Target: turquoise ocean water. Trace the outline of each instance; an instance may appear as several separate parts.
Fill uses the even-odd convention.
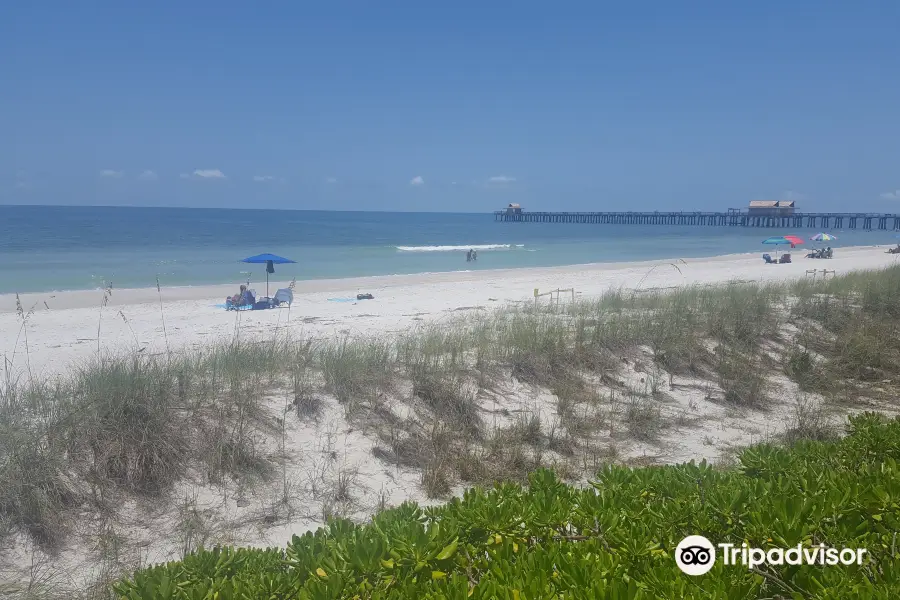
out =
[[[547,266],[670,258],[691,258],[743,252],[765,252],[760,240],[769,236],[793,233],[807,239],[816,231],[712,227],[496,223],[492,214],[457,214],[145,208],[0,206],[0,293],[95,289],[110,281],[115,288],[153,287],[158,275],[162,286],[200,285],[264,280],[264,266],[239,263],[242,258],[267,251],[294,259],[298,264],[278,266],[273,280],[339,278],[344,277]],[[896,243],[895,232],[833,231],[840,239],[834,247]],[[467,263],[464,253],[470,248],[478,249],[478,262]]]

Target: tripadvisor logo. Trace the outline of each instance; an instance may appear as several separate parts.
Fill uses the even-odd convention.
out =
[[[804,547],[801,543],[791,548],[773,548],[766,550],[751,547],[745,543],[738,546],[732,543],[719,543],[716,547],[704,536],[692,535],[683,539],[676,548],[675,553],[676,564],[686,574],[694,576],[705,574],[713,568],[716,558],[716,548],[718,546],[723,565],[742,565],[749,569],[753,569],[761,565],[820,565],[825,566],[863,564],[866,549],[838,548],[828,547],[824,544]]]
[[[675,559],[678,566],[685,574],[696,576],[707,573],[713,567],[715,560],[715,549],[713,545],[707,538],[697,535],[691,535],[683,539],[676,548],[675,555]]]

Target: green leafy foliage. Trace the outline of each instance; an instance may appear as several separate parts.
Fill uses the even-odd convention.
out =
[[[801,442],[789,448],[763,444],[743,451],[737,468],[719,471],[704,463],[642,468],[608,466],[585,488],[563,484],[550,470],[533,472],[527,487],[502,483],[489,490],[473,489],[443,506],[423,508],[411,503],[378,514],[365,526],[338,520],[319,530],[294,537],[287,549],[216,549],[199,551],[180,561],[145,569],[115,586],[118,597],[129,600],[274,599],[333,600],[348,598],[504,599],[647,598],[894,598],[900,585],[900,561],[897,557],[896,535],[900,527],[900,421],[867,414],[851,418],[849,436],[837,442]],[[803,546],[866,548],[868,559],[861,565],[765,565],[754,570],[717,561],[711,572],[695,578],[683,574],[676,567],[673,554],[680,539],[693,534],[703,535],[715,543],[729,542],[767,549]]]

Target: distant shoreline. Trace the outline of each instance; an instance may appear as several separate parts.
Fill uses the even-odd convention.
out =
[[[537,267],[530,266],[472,270],[466,269],[427,272],[341,277],[313,277],[296,280],[296,293],[310,293],[345,290],[358,287],[377,287],[429,283],[446,283],[475,281],[493,277],[534,274],[540,276],[566,272],[573,269],[606,270],[646,267],[678,260],[696,262],[715,262],[759,256],[766,252],[776,252],[771,248],[764,247],[759,251],[716,255],[704,257],[672,257],[645,260],[580,263]],[[95,306],[103,288],[18,292],[24,310],[36,303],[40,305],[46,301],[64,299],[64,308],[85,308]],[[238,282],[194,285],[162,285],[161,290],[165,302],[220,299],[236,293]],[[155,281],[144,287],[116,288],[113,281],[113,305],[126,305],[159,302]],[[0,314],[16,311],[16,292],[0,294]],[[870,248],[886,248],[890,245],[843,246],[836,249],[838,253]],[[289,280],[269,280],[270,294],[290,284]],[[265,294],[265,279],[251,281],[251,286],[260,296]],[[792,249],[793,254],[802,260],[809,247]]]
[[[530,272],[537,276],[575,269],[620,269],[654,265],[683,259],[672,257],[663,259],[619,262],[600,262],[544,267],[523,267],[499,269],[465,270],[336,278],[310,278],[296,281],[296,293],[324,292],[344,290],[359,286],[380,287],[386,285],[463,282],[513,274],[526,275]],[[163,286],[159,292],[154,284],[137,288],[113,288],[111,304],[123,305],[118,299],[124,297],[129,299],[124,305],[157,302],[161,292],[166,302],[213,299],[233,294],[238,285],[234,283],[182,286]],[[66,298],[76,301],[64,304],[66,308],[94,307],[104,288],[61,290],[49,292],[24,292],[18,294],[21,302],[27,308],[31,303],[54,299]],[[689,259],[695,261],[719,261],[752,256],[756,253],[737,253]],[[0,294],[0,313],[15,311],[15,293]],[[275,290],[288,286],[291,282],[269,280],[269,291],[274,294]],[[250,287],[263,295],[266,283],[253,280]]]
[[[49,375],[61,373],[101,353],[112,355],[140,347],[152,354],[179,348],[197,348],[231,339],[239,329],[244,336],[269,335],[274,331],[324,337],[352,335],[370,336],[433,323],[470,311],[487,311],[505,306],[534,303],[534,290],[574,289],[575,298],[596,297],[611,290],[665,291],[685,286],[721,284],[731,282],[777,282],[807,277],[807,269],[827,269],[839,275],[854,271],[880,269],[900,264],[900,255],[888,255],[882,247],[840,248],[830,260],[805,259],[805,251],[795,252],[792,264],[766,265],[758,252],[694,259],[675,259],[525,268],[297,281],[291,309],[228,312],[221,307],[226,297],[238,292],[238,284],[172,288],[113,289],[110,298],[97,290],[19,295],[22,310],[28,315],[25,328],[17,310],[15,294],[0,296],[0,353],[14,360],[17,370],[25,369],[24,356],[34,373]],[[270,293],[289,284],[284,281],[271,281]],[[358,292],[371,293],[375,299],[356,301]],[[259,295],[265,294],[265,282],[252,284]]]

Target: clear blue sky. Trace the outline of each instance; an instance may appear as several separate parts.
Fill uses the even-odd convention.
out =
[[[6,2],[0,10],[0,204],[127,204],[187,206],[486,211],[516,200],[529,209],[722,209],[755,199],[796,198],[801,209],[900,210],[900,1],[616,2],[232,2],[56,2]]]

